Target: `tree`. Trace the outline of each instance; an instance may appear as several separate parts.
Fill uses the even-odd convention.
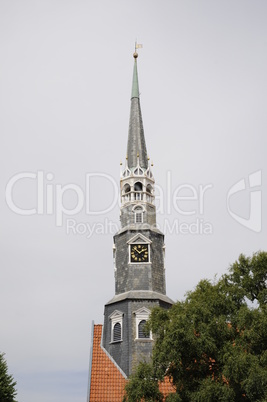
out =
[[[153,367],[145,362],[141,362],[134,373],[131,377],[131,380],[127,384],[125,388],[126,392],[123,402],[139,402],[143,401],[154,402],[162,402],[163,398],[162,394],[160,392],[158,387],[158,383],[153,373]]]
[[[17,393],[16,388],[15,390],[16,383],[11,375],[8,374],[8,367],[3,353],[1,354],[0,352],[0,401],[3,402],[15,402],[15,397]]]
[[[156,340],[153,351],[151,378],[156,385],[155,379],[162,379],[165,375],[171,378],[176,388],[176,394],[166,397],[166,402],[178,401],[187,402],[260,402],[267,401],[267,299],[266,285],[267,275],[267,252],[259,252],[250,257],[241,256],[230,268],[228,274],[212,283],[207,280],[200,281],[195,290],[187,293],[185,300],[174,304],[170,310],[165,310],[158,308],[153,308],[148,325]],[[129,394],[131,380],[128,386],[127,396]],[[140,401],[133,398],[130,402]],[[138,386],[137,380],[134,387]]]

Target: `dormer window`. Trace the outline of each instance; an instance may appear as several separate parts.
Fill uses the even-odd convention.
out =
[[[114,325],[113,332],[113,342],[121,341],[122,339],[122,331],[121,324],[122,323],[118,322]]]
[[[123,313],[117,310],[115,310],[109,317],[109,318],[111,321],[111,343],[116,342],[121,342],[122,340],[122,329],[123,317]]]
[[[138,338],[141,339],[148,339],[150,338],[150,334],[145,331],[146,320],[141,320],[138,325]]]
[[[152,340],[152,335],[151,330],[148,334],[145,330],[145,326],[150,314],[150,310],[145,307],[143,307],[141,308],[135,312],[136,320],[136,340],[144,340],[144,339],[148,340]]]

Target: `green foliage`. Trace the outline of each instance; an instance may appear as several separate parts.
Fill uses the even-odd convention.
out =
[[[179,394],[175,393],[172,393],[168,395],[165,401],[168,402],[182,402],[182,400]]]
[[[158,380],[154,377],[153,370],[152,366],[146,363],[140,363],[136,370],[130,378],[130,380],[127,384],[125,388],[126,392],[126,396],[124,397],[123,402],[146,402],[144,401],[151,402],[161,402],[163,399],[163,397],[159,390],[158,385]]]
[[[151,371],[153,379],[152,383],[156,388],[156,378],[161,379],[166,375],[171,378],[176,388],[176,394],[169,395],[165,402],[240,402],[267,402],[267,353],[266,349],[267,341],[267,288],[266,284],[267,276],[267,252],[259,252],[250,257],[241,256],[229,269],[229,273],[213,283],[207,280],[201,280],[194,290],[188,293],[185,300],[174,304],[168,311],[157,308],[153,309],[148,324],[156,340],[153,350],[153,358]],[[140,385],[144,383],[144,377],[139,381],[137,376],[128,383],[127,394],[133,396],[128,402],[140,401],[145,394],[139,394],[135,397],[131,390],[138,390]]]
[[[8,374],[8,367],[6,362],[4,358],[4,354],[0,354],[0,401],[3,402],[15,402],[15,397],[17,393],[15,388],[16,384],[12,376]]]
[[[245,296],[251,301],[257,300],[260,306],[266,305],[267,301],[267,289],[266,285],[267,277],[267,252],[259,252],[250,257],[246,257],[241,254],[239,258],[230,268],[230,275],[226,276],[225,278],[228,285],[232,286],[239,295]]]

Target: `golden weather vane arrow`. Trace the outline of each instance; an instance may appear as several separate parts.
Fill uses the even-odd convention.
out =
[[[138,56],[137,49],[143,48],[143,45],[141,44],[137,44],[137,42],[135,42],[135,48],[134,57],[137,58]]]
[[[135,51],[140,48],[143,48],[143,45],[141,44],[137,44],[137,42],[135,42]]]

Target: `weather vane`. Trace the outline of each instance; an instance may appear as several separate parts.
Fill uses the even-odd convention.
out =
[[[143,48],[143,45],[141,44],[137,44],[137,42],[135,42],[135,47],[134,58],[137,58],[138,56],[137,49],[142,48]]]

